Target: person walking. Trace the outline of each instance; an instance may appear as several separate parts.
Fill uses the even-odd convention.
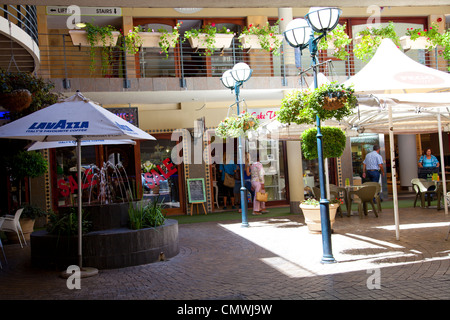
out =
[[[224,163],[220,164],[219,167],[219,171],[221,175],[221,183],[220,185],[222,189],[223,193],[223,197],[224,205],[223,210],[227,210],[227,201],[229,197],[230,199],[231,205],[233,210],[236,209],[235,205],[234,190],[234,186],[231,187],[224,184],[226,174],[234,178],[235,173],[237,169],[237,166],[232,159],[225,154],[223,155]]]
[[[265,210],[265,202],[258,201],[256,194],[259,192],[265,192],[264,185],[265,180],[264,177],[265,172],[262,165],[259,161],[259,156],[257,156],[257,160],[251,165],[251,184],[254,191],[253,208],[253,215],[259,215],[269,212]]]
[[[373,145],[373,151],[367,154],[363,163],[363,178],[366,178],[366,171],[367,173],[367,177],[370,181],[379,183],[380,177],[380,173],[383,177],[384,175],[383,160],[380,154],[380,145]]]

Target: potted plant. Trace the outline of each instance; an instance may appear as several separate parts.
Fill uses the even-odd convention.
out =
[[[30,241],[30,236],[33,231],[36,218],[46,217],[48,213],[44,210],[39,207],[29,204],[25,204],[19,221],[21,225],[22,231],[27,242]],[[9,233],[8,238],[16,239],[18,244],[18,241],[16,233]],[[15,242],[15,240],[12,241]]]
[[[90,69],[91,73],[95,71],[95,63],[96,47],[101,47],[102,49],[101,59],[102,63],[102,73],[105,74],[109,66],[109,62],[112,50],[116,45],[121,32],[116,31],[114,27],[110,25],[104,26],[97,26],[87,22],[83,30],[69,30],[69,33],[72,39],[73,45],[86,46],[90,46]]]
[[[245,135],[251,130],[256,130],[259,125],[259,120],[255,118],[248,112],[244,112],[238,116],[234,115],[228,117],[221,121],[215,131],[218,136],[224,138],[230,137],[232,138],[236,138],[240,136]]]
[[[243,49],[262,49],[275,55],[280,55],[279,49],[281,46],[283,39],[283,37],[279,30],[279,22],[284,19],[279,19],[274,25],[270,26],[268,21],[265,26],[261,27],[250,24],[249,27],[244,29],[240,35],[239,38]]]
[[[352,88],[334,82],[324,84],[314,90],[295,90],[288,93],[281,103],[280,109],[277,113],[277,118],[281,123],[312,124],[316,121],[316,114],[322,120],[330,119],[334,118],[338,121],[352,113],[352,109],[357,106],[357,99]]]
[[[156,48],[158,47],[161,49],[160,54],[165,53],[167,59],[169,57],[168,52],[169,48],[174,48],[179,43],[180,39],[179,30],[182,23],[183,22],[179,22],[170,32],[165,29],[161,28],[157,30],[150,29],[146,31],[142,31],[138,33],[143,42],[142,47]]]
[[[310,233],[321,233],[321,223],[320,206],[320,202],[317,200],[312,198],[304,201],[300,204],[300,208],[301,208],[305,218],[305,222],[307,226]],[[335,220],[336,213],[340,205],[338,200],[334,199],[330,201],[329,207],[330,223],[331,228],[333,228]]]
[[[222,49],[227,48],[231,46],[231,42],[234,36],[233,32],[223,26],[219,31],[213,23],[207,25],[200,29],[193,29],[189,30],[184,33],[184,37],[188,39],[190,44],[192,48],[197,49],[205,49],[204,55],[208,56],[212,55],[216,48]]]
[[[363,61],[368,61],[374,54],[381,43],[382,39],[388,38],[392,40],[399,48],[401,45],[400,40],[395,31],[394,24],[391,20],[388,25],[384,27],[376,28],[369,26],[364,30],[358,33],[357,34],[354,40],[355,43],[354,50],[355,57]]]
[[[347,50],[347,46],[353,41],[349,37],[345,31],[346,29],[346,24],[342,25],[337,25],[335,29],[334,29],[325,37],[321,39],[318,46],[319,50],[332,50],[332,55],[336,58],[342,60],[346,59],[349,54]]]

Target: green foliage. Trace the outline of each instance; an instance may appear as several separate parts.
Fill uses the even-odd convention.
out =
[[[78,234],[78,219],[77,208],[73,207],[69,213],[50,213],[48,218],[48,223],[46,228],[48,233],[60,236],[72,236]],[[82,216],[82,234],[85,234],[89,232],[92,226],[92,222],[85,220],[84,213],[83,211]]]
[[[34,151],[31,152],[22,150],[15,154],[9,157],[7,155],[3,160],[9,170],[11,175],[20,180],[26,177],[35,178],[40,176],[46,173],[48,168],[48,163],[47,161],[40,152]]]
[[[342,60],[346,59],[349,54],[347,50],[347,46],[353,41],[349,37],[345,31],[346,29],[346,24],[342,25],[337,25],[335,29],[334,29],[325,37],[320,40],[318,47],[321,50],[328,50],[329,42],[331,41],[334,47],[333,52],[333,56],[337,58]]]
[[[246,134],[250,130],[256,130],[259,125],[259,120],[255,118],[248,112],[244,112],[238,116],[234,115],[226,118],[222,121],[219,124],[215,131],[218,136],[224,138],[228,137],[235,138]]]
[[[248,28],[244,28],[240,36],[240,39],[244,35],[256,35],[260,44],[262,49],[271,53],[276,56],[280,55],[279,49],[282,43],[282,39],[278,39],[277,35],[280,35],[279,24],[283,19],[281,19],[271,26],[268,22],[262,27],[250,24]]]
[[[109,67],[110,56],[111,56],[113,49],[113,45],[108,45],[108,39],[110,44],[114,43],[113,42],[113,36],[112,31],[116,31],[115,27],[108,25],[103,27],[94,25],[90,23],[86,23],[85,29],[87,33],[87,38],[90,45],[90,59],[91,57],[90,70],[92,74],[95,70],[95,58],[96,44],[99,40],[103,45],[101,57],[102,65],[102,74],[106,74]]]
[[[131,31],[130,29],[126,36],[124,36],[123,41],[123,48],[122,48],[126,53],[135,55],[139,50],[143,43],[143,41],[139,34],[139,32],[143,32],[143,30],[141,26],[135,26]]]
[[[204,55],[206,56],[210,56],[214,53],[216,40],[215,39],[217,33],[230,34],[234,33],[225,27],[223,27],[219,30],[216,28],[215,23],[211,23],[200,29],[190,29],[184,33],[184,37],[188,39],[190,38],[194,39],[196,38],[200,39],[200,34],[205,34],[205,40],[200,40],[206,47]]]
[[[11,120],[14,120],[46,107],[55,103],[61,98],[61,94],[54,93],[50,92],[54,89],[54,84],[47,80],[37,77],[30,73],[21,72],[17,73],[8,72],[0,68],[0,93],[9,93],[19,89],[26,89],[32,94],[32,101],[29,107],[23,111],[11,113]],[[2,101],[0,101],[1,106]]]
[[[169,57],[168,50],[171,47],[175,47],[178,42],[180,41],[179,30],[182,23],[183,22],[180,22],[173,28],[172,32],[168,32],[168,31],[164,29],[160,29],[157,31],[162,33],[162,34],[160,38],[159,47],[160,45],[161,50],[160,54],[165,53],[166,55],[166,59]]]
[[[388,25],[389,26],[384,27],[376,28],[369,26],[364,30],[358,33],[355,37],[361,36],[361,42],[355,46],[354,51],[355,57],[363,61],[369,61],[370,59],[375,53],[380,44],[383,39],[388,38],[392,40],[400,48],[400,40],[396,33],[394,29],[394,24],[391,20]]]
[[[39,217],[44,217],[48,215],[48,213],[43,209],[39,207],[32,205],[28,204],[24,204],[24,209],[21,215],[21,218],[37,219],[35,218]]]
[[[433,23],[431,27],[428,30],[426,29],[423,30],[418,28],[414,29],[412,28],[408,29],[406,35],[410,36],[411,40],[416,40],[420,37],[426,37],[429,43],[427,50],[431,51],[437,46],[441,46],[444,48],[438,51],[439,55],[443,56],[444,59],[449,60],[450,58],[450,29],[445,30],[442,34],[439,31],[439,27],[437,23]],[[450,67],[448,67],[449,72],[450,71]]]
[[[351,114],[353,109],[357,106],[357,99],[352,88],[333,82],[332,83],[324,84],[313,91],[307,90],[302,91],[296,90],[291,92],[282,100],[280,109],[277,113],[277,118],[281,123],[312,124],[315,122],[317,115],[321,120],[325,120],[334,118],[338,121]],[[325,98],[334,97],[346,100],[343,105],[342,108],[334,110],[328,110],[323,107]]]
[[[323,136],[322,140],[323,146],[323,154],[324,158],[333,158],[341,156],[345,148],[346,142],[346,138],[345,134],[342,129],[335,127],[321,126],[321,132]],[[304,131],[301,136],[301,143],[303,154],[305,159],[310,160],[318,158],[317,145],[317,128],[313,127]]]
[[[129,219],[130,229],[136,230],[146,228],[153,227],[157,227],[163,225],[165,221],[165,213],[162,207],[162,204],[158,199],[145,205],[143,202],[130,203],[128,212],[129,214]]]

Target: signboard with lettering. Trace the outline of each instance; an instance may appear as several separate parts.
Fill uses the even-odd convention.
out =
[[[119,7],[80,7],[80,16],[122,16],[122,9]],[[72,15],[72,12],[69,12],[67,6],[46,6],[47,15]]]
[[[204,179],[202,178],[197,178],[193,179],[187,179],[188,193],[189,204],[190,203],[201,203],[206,202],[205,186]]]

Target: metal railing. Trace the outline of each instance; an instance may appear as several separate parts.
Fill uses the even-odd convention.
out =
[[[39,45],[38,35],[37,16],[36,6],[25,5],[4,5],[0,7],[0,15],[7,20],[16,25],[23,30]]]
[[[224,71],[233,67],[237,62],[244,61],[253,69],[252,77],[280,77],[283,86],[287,84],[286,77],[299,75],[299,70],[308,69],[311,65],[311,59],[308,53],[301,54],[297,49],[282,47],[278,56],[259,49],[242,50],[238,39],[234,38],[231,47],[215,51],[211,56],[205,56],[204,50],[192,49],[187,41],[169,50],[168,57],[157,48],[143,48],[135,55],[125,54],[119,45],[109,51],[107,64],[102,68],[101,55],[101,48],[95,48],[95,57],[91,60],[91,47],[74,46],[69,35],[65,34],[40,34],[46,36],[49,46],[41,47],[41,64],[38,74],[46,78],[121,78],[125,79],[138,78],[156,78],[171,77],[180,79],[180,86],[184,87],[186,78],[193,77],[220,77]],[[366,63],[357,59],[351,54],[344,60],[335,59],[328,52],[320,52],[319,61],[330,61],[322,65],[319,71],[332,81],[343,77],[347,78],[357,73]],[[406,54],[416,61],[433,68],[448,72],[448,62],[439,57],[437,49],[432,51],[422,50],[409,50]],[[350,53],[353,47],[349,46]]]

